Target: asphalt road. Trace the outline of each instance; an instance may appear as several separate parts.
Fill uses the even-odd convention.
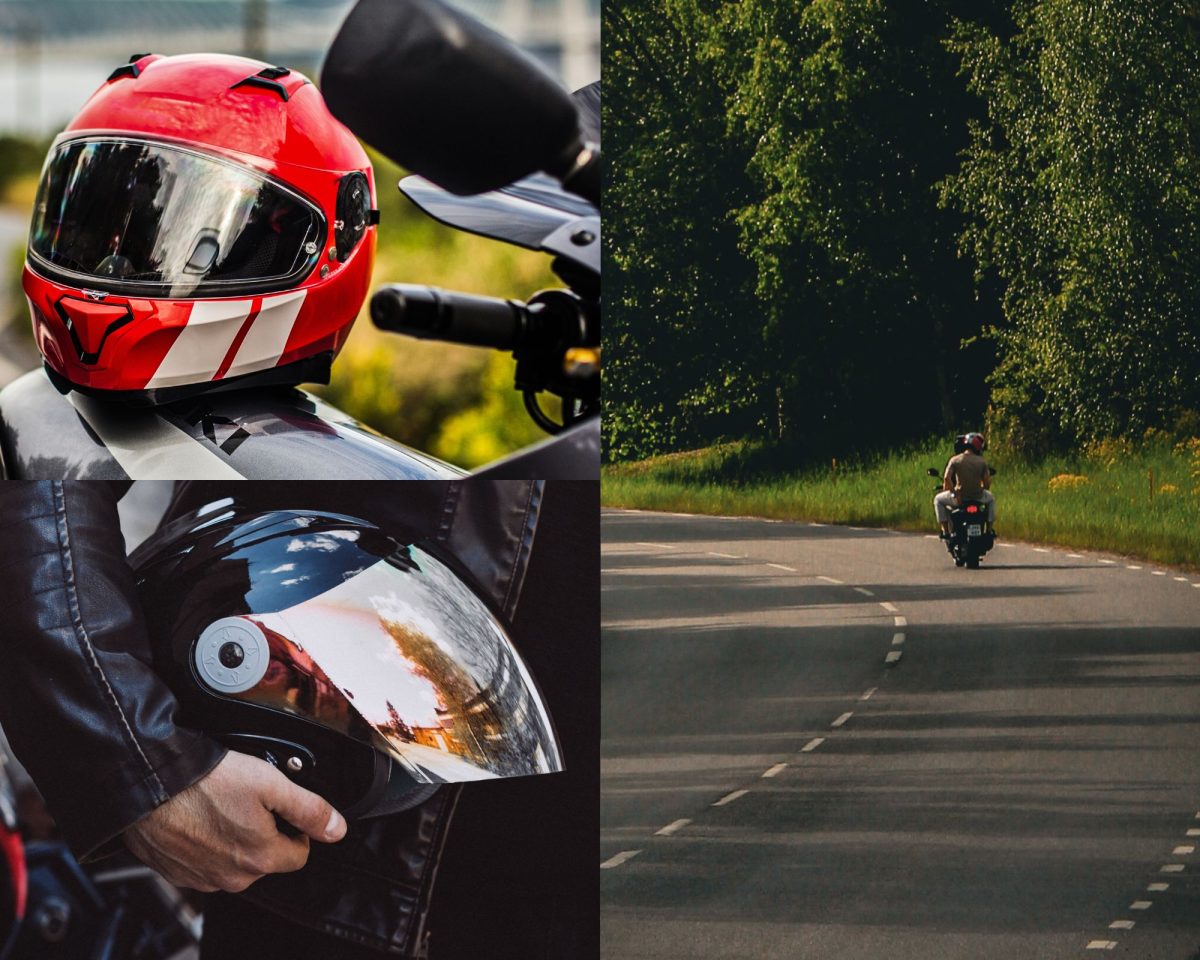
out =
[[[955,568],[940,542],[918,535],[796,523],[608,512],[603,526],[602,957],[606,960],[743,960],[750,958],[969,960],[1119,956],[1163,960],[1194,960],[1200,948],[1200,577],[1113,557],[1000,542],[977,572]]]

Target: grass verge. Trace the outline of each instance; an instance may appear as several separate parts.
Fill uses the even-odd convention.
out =
[[[987,459],[998,471],[993,483],[998,509],[997,530],[1006,538],[1110,552],[1200,570],[1200,437],[1177,442],[1158,436],[1139,446],[1117,440],[1097,444],[1075,457],[1053,458],[1034,464],[1010,462],[1003,450],[988,451]],[[815,521],[928,532],[936,529],[931,499],[937,482],[924,474],[928,467],[943,468],[951,445],[943,439],[857,464],[831,463],[818,469],[784,472],[773,468],[770,449],[739,443],[605,467],[601,476],[605,506]]]

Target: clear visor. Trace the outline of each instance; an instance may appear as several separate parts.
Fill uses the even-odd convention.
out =
[[[448,568],[424,552],[411,547],[408,560],[393,558],[377,563],[333,589],[280,612],[244,616],[262,631],[269,647],[269,662],[260,681],[235,697],[302,716],[384,750],[401,763],[419,783],[454,782],[545,773],[563,769],[549,716],[523,662],[493,616]]]
[[[66,141],[57,148],[44,169],[33,214],[29,246],[31,255],[50,272],[70,281],[123,293],[166,297],[229,296],[284,288],[314,266],[326,229],[321,211],[301,196],[239,164],[164,144],[121,139],[99,138]]]

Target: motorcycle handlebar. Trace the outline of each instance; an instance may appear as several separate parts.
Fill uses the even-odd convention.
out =
[[[516,301],[469,295],[421,285],[394,284],[383,287],[372,296],[370,307],[372,321],[381,329],[424,339],[435,339],[500,349],[513,349],[520,344],[527,327],[527,306]]]

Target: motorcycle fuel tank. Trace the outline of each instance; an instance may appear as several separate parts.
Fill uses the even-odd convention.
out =
[[[61,394],[40,369],[16,380],[0,393],[0,447],[6,479],[446,479],[462,476],[462,470],[378,435],[329,404],[298,389],[284,388],[209,395],[153,408],[131,408],[75,393]]]

